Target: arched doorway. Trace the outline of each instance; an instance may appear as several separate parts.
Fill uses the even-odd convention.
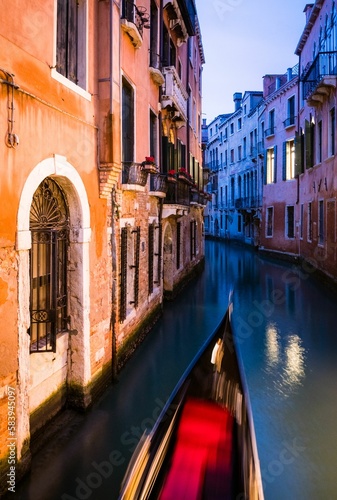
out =
[[[30,352],[56,352],[56,340],[57,334],[68,330],[68,314],[67,277],[69,234],[69,212],[64,193],[58,184],[51,178],[45,178],[34,193],[30,211],[30,227],[32,243],[30,253]]]
[[[43,161],[32,170],[25,182],[20,198],[17,221],[16,247],[18,258],[18,301],[20,305],[18,313],[18,335],[17,436],[17,458],[22,460],[29,451],[27,447],[31,434],[45,423],[59,410],[69,393],[77,388],[78,405],[84,406],[90,403],[86,390],[91,378],[90,359],[90,326],[89,322],[90,288],[89,244],[91,235],[89,203],[83,182],[76,169],[63,157],[56,155]]]

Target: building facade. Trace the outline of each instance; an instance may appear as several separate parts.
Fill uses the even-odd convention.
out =
[[[8,489],[9,458],[14,460],[17,480],[30,467],[31,443],[65,404],[78,408],[87,408],[110,382],[116,369],[122,365],[160,313],[165,295],[172,297],[180,287],[202,264],[204,256],[203,235],[203,214],[204,206],[201,140],[201,78],[204,59],[200,33],[194,1],[144,1],[142,7],[126,0],[121,2],[74,0],[41,2],[30,0],[24,4],[18,0],[14,4],[16,16],[10,16],[6,9],[1,9],[0,62],[0,111],[3,140],[0,150],[1,160],[0,272],[1,358],[0,436],[1,492]],[[11,432],[15,432],[15,450],[9,450],[7,443]],[[9,401],[15,402],[15,412],[9,412]]]
[[[337,64],[337,26],[336,3],[331,0],[326,0],[308,4],[305,10],[306,24],[296,49],[296,53],[299,57],[300,84],[297,132],[298,136],[296,156],[299,196],[297,206],[297,222],[299,227],[298,242],[300,255],[315,268],[337,281],[336,231],[336,181],[337,177],[336,148],[336,101],[337,93],[336,86]]]
[[[211,182],[206,187],[212,194],[212,201],[207,205],[205,223],[207,235],[251,242],[261,250],[303,260],[308,269],[317,270],[335,282],[337,278],[336,255],[336,127],[337,29],[336,3],[331,0],[319,0],[305,7],[306,22],[295,52],[299,58],[299,63],[284,74],[272,75],[268,74],[263,77],[263,97],[251,114],[254,119],[249,132],[244,109],[245,93],[242,105],[228,117],[221,115],[208,125],[209,135],[206,153]],[[248,192],[257,200],[256,206],[243,207]],[[255,155],[251,159],[256,166],[256,182],[254,178],[254,166],[242,160],[248,158],[247,149]],[[224,220],[219,209],[224,206],[228,214]],[[249,213],[253,214],[253,225],[249,227]],[[220,145],[227,142],[228,146],[223,152]],[[230,168],[222,171],[220,166],[229,164]],[[244,187],[249,179],[253,181],[248,189]],[[234,94],[234,100],[241,98],[241,94]],[[250,167],[253,172],[253,178],[248,175]]]
[[[296,255],[299,251],[296,233],[298,229],[295,212],[297,201],[297,181],[295,177],[295,138],[298,96],[298,65],[281,75],[264,75],[264,109],[260,119],[260,129],[264,139],[264,173],[262,221],[260,239],[260,248],[263,249]]]
[[[207,225],[207,234],[217,237],[242,241],[255,246],[258,246],[262,203],[262,169],[263,163],[258,148],[261,143],[258,124],[261,111],[262,92],[246,91],[242,97],[241,93],[234,93],[235,112],[227,115],[221,115],[209,125],[210,136],[207,148],[207,164],[211,174],[208,190],[212,193],[212,200],[207,208],[209,221]]]

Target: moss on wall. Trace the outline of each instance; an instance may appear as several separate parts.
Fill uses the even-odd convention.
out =
[[[132,355],[140,344],[141,344],[156,322],[162,313],[162,305],[158,303],[158,306],[149,313],[136,327],[120,347],[117,352],[117,371],[120,371],[127,361]]]

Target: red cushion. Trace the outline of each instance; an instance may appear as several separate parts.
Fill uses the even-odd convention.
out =
[[[186,402],[183,410],[177,433],[177,442],[173,454],[171,466],[167,476],[159,500],[196,500],[202,498],[203,489],[207,498],[225,498],[230,494],[232,470],[232,456],[233,418],[229,412],[214,403],[191,399]]]

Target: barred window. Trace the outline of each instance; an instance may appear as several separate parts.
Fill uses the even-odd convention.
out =
[[[40,185],[33,196],[30,212],[30,227],[32,238],[32,244],[30,252],[30,332],[31,341],[30,352],[56,352],[56,337],[58,333],[67,330],[67,268],[69,233],[69,216],[64,193],[55,181],[47,177]]]

